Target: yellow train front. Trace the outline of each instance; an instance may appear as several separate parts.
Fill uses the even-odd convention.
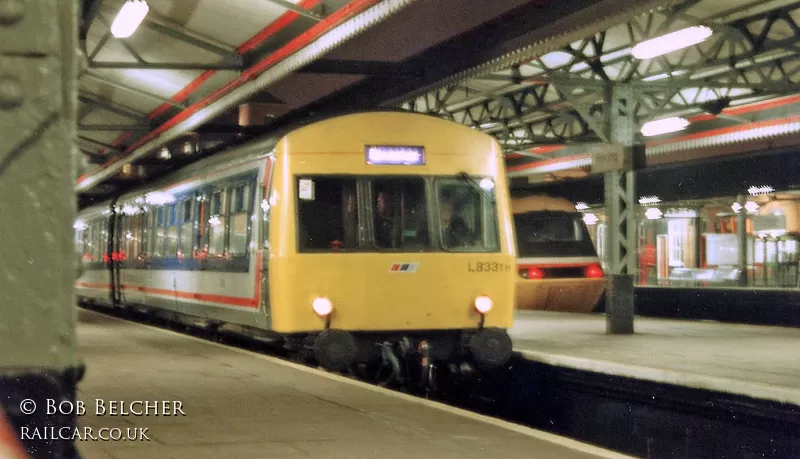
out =
[[[269,198],[263,205],[268,207],[268,304],[272,330],[312,349],[316,360],[328,370],[340,370],[356,363],[374,360],[390,347],[396,357],[421,356],[427,362],[466,359],[486,368],[502,365],[510,358],[512,346],[506,331],[512,324],[514,304],[515,250],[506,180],[499,146],[492,137],[457,124],[425,115],[391,112],[346,115],[305,126],[284,136],[276,146]]]

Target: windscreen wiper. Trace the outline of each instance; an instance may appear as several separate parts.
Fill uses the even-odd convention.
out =
[[[471,187],[490,200],[492,204],[496,204],[495,195],[477,184],[467,173],[462,171],[455,176],[460,180],[468,183]]]

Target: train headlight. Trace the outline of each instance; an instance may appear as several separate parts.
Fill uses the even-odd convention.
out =
[[[490,311],[493,307],[493,301],[487,296],[483,295],[476,298],[474,304],[475,308],[481,313],[484,314]]]
[[[332,311],[333,307],[331,301],[327,298],[320,297],[313,300],[312,305],[314,311],[319,315],[323,317],[328,316]]]

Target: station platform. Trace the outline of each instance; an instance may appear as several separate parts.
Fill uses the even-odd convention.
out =
[[[796,358],[800,347],[800,329],[785,327],[732,324],[703,321],[686,321],[635,317],[634,335],[611,335],[606,333],[606,318],[604,314],[580,314],[544,311],[517,311],[514,327],[510,332],[516,351],[526,359],[549,365],[698,389],[708,390],[800,406],[800,361]]]
[[[80,309],[77,334],[80,354],[88,367],[84,378],[78,385],[78,399],[85,403],[86,413],[79,417],[79,426],[94,429],[146,429],[147,440],[77,442],[83,458],[116,459],[149,457],[198,459],[226,457],[270,458],[276,457],[351,458],[379,457],[383,459],[417,457],[454,458],[557,458],[628,457],[613,452],[537,430],[381,388],[272,357]],[[168,416],[121,416],[120,406],[141,413],[145,404],[131,405],[135,401],[146,401],[169,402]],[[117,416],[107,415],[112,401],[125,401],[117,407]],[[104,404],[106,415],[97,415],[97,400]]]

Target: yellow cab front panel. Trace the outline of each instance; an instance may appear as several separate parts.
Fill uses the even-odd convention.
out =
[[[286,136],[277,145],[273,193],[270,198],[269,265],[270,305],[273,330],[283,333],[319,331],[326,321],[311,308],[315,298],[325,298],[333,305],[330,328],[353,331],[453,330],[478,328],[482,319],[475,306],[477,297],[489,297],[492,307],[483,317],[483,327],[511,328],[515,298],[515,254],[505,172],[498,144],[490,137],[460,125],[424,115],[388,112],[344,116],[308,126]]]

